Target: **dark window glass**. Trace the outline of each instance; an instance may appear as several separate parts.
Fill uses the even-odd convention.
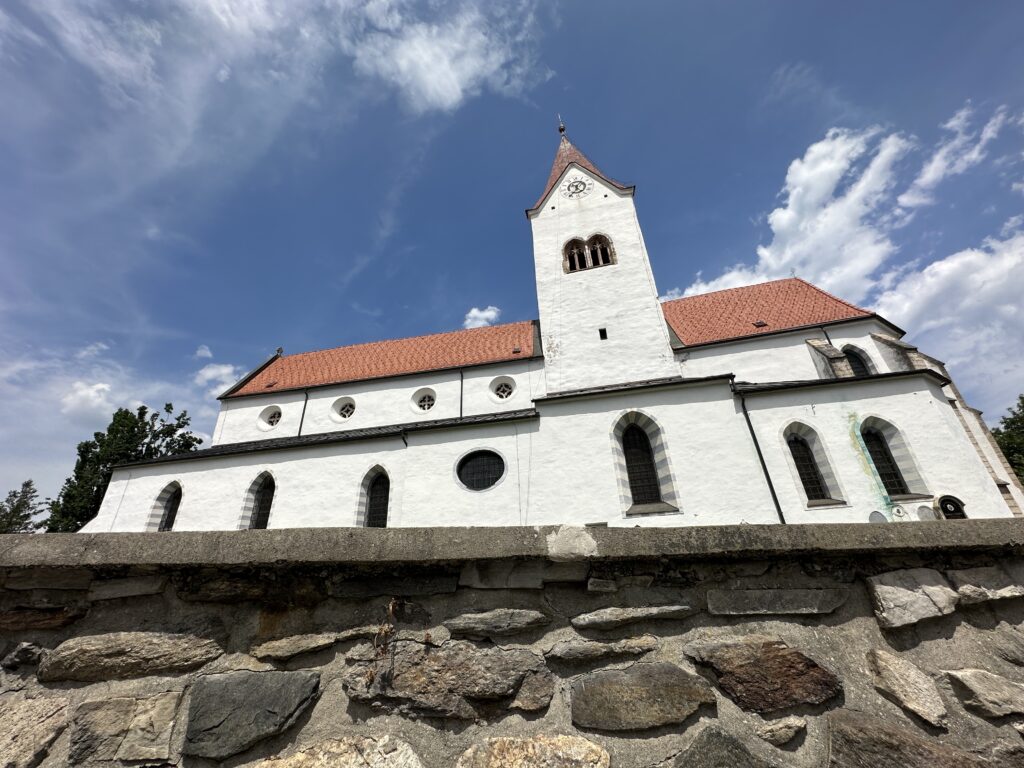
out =
[[[892,455],[886,439],[878,429],[869,428],[862,431],[863,438],[874,465],[882,481],[886,491],[890,496],[910,493],[906,483]]]
[[[661,502],[660,489],[650,441],[644,430],[634,424],[626,428],[622,440],[626,463],[630,490],[634,504],[646,504]]]
[[[821,500],[830,498],[824,481],[810,446],[806,439],[800,436],[793,435],[788,438],[787,442],[808,500]]]
[[[388,475],[382,472],[371,481],[368,492],[366,523],[367,527],[383,528],[387,527],[388,508],[389,501],[390,483]]]
[[[852,350],[845,350],[845,357],[849,363],[854,376],[867,376],[871,375],[870,370],[864,358],[858,353]]]
[[[179,485],[166,500],[158,530],[162,532],[172,530],[176,516],[182,497],[182,490]]]
[[[954,497],[949,496],[945,496],[939,499],[939,506],[942,514],[945,519],[966,519],[964,504]]]
[[[611,263],[610,258],[610,253],[608,247],[603,244],[598,246],[598,251],[600,255],[602,264],[606,265]]]
[[[504,474],[505,466],[504,462],[500,455],[491,451],[474,451],[461,459],[456,469],[459,480],[469,489],[478,491],[487,489],[495,485]]]
[[[250,527],[253,529],[265,529],[268,527],[269,517],[275,491],[275,483],[272,477],[267,475],[260,484],[255,494],[254,500],[254,504]]]

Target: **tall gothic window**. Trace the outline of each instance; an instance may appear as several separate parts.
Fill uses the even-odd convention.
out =
[[[593,235],[585,243],[580,239],[574,239],[567,243],[563,251],[564,259],[563,263],[565,272],[570,273],[615,263],[615,253],[610,240],[605,235]]]
[[[379,471],[369,484],[367,492],[365,525],[368,527],[383,528],[387,527],[390,486],[389,476],[383,471]]]
[[[786,440],[808,501],[825,500],[831,497],[811,447],[806,439],[802,435],[792,434]]]
[[[843,350],[854,376],[868,376],[872,374],[871,369],[863,353],[847,345]]]
[[[909,494],[909,489],[899,466],[894,458],[887,439],[880,429],[873,427],[863,427],[862,432],[863,440],[873,463],[887,493],[891,496]]]
[[[635,424],[630,424],[623,433],[622,442],[633,505],[658,503],[661,499],[660,486],[655,466],[651,444],[646,432]]]
[[[174,483],[160,495],[164,496],[168,490],[170,491],[162,505],[162,512],[158,528],[159,532],[171,531],[173,527],[182,497],[182,489],[179,484]]]
[[[257,479],[257,484],[253,497],[252,508],[249,527],[253,529],[267,529],[276,488],[274,478],[268,473]]]
[[[566,266],[566,271],[573,272],[588,268],[586,252],[586,247],[582,240],[574,239],[567,244],[565,248]]]

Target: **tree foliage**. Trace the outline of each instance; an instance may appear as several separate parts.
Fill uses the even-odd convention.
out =
[[[72,476],[66,480],[57,498],[49,501],[50,515],[45,525],[47,532],[68,532],[77,531],[97,514],[111,477],[114,466],[124,463],[194,451],[203,440],[188,430],[190,419],[186,410],[175,416],[173,404],[167,403],[161,412],[140,405],[135,412],[123,408],[116,410],[106,431],[95,433],[93,439],[79,443],[77,450],[78,456]]]
[[[1024,394],[1020,394],[1015,407],[1011,407],[1008,413],[1001,418],[999,427],[992,431],[999,446],[1019,478],[1024,482]]]
[[[0,534],[11,533],[28,533],[34,531],[37,526],[32,517],[42,509],[33,480],[29,479],[22,483],[20,490],[11,490],[8,494],[6,500],[0,501]]]

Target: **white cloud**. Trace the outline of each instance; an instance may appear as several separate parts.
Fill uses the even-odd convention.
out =
[[[208,359],[213,358],[213,354],[208,345],[204,344],[200,344],[192,356],[196,359]]]
[[[209,363],[202,368],[193,376],[193,381],[197,386],[206,387],[213,384],[207,391],[209,396],[216,397],[237,381],[241,376],[243,372],[235,366],[229,364]]]
[[[682,289],[678,287],[673,287],[659,297],[659,301],[669,301],[680,298],[685,294]]]
[[[110,349],[109,345],[103,342],[93,342],[75,353],[75,358],[82,360],[92,358]]]
[[[1018,214],[1008,219],[1002,226],[1000,232],[1000,237],[1006,238],[1016,231],[1021,229],[1024,224],[1024,214]]]
[[[1024,193],[1024,181],[1020,182],[1016,182],[1012,183],[1011,188],[1012,191]]]
[[[986,157],[988,145],[995,140],[1008,118],[1008,112],[1005,106],[1000,106],[977,134],[970,127],[973,117],[973,109],[969,102],[941,127],[952,135],[940,141],[931,157],[925,162],[919,174],[908,190],[898,197],[900,206],[912,208],[934,204],[933,191],[947,177],[961,174],[980,163]]]
[[[492,325],[496,323],[500,317],[501,311],[498,307],[491,305],[483,309],[474,307],[469,310],[464,317],[463,328],[467,329],[483,327]]]
[[[61,413],[66,415],[94,417],[106,415],[108,418],[115,408],[110,400],[111,384],[104,382],[88,384],[82,381],[74,381],[71,385],[71,390],[61,398]]]

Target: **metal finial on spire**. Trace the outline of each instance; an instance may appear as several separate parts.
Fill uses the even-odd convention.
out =
[[[559,134],[564,135],[566,128],[564,122],[558,113],[558,118],[559,124],[558,128]]]

